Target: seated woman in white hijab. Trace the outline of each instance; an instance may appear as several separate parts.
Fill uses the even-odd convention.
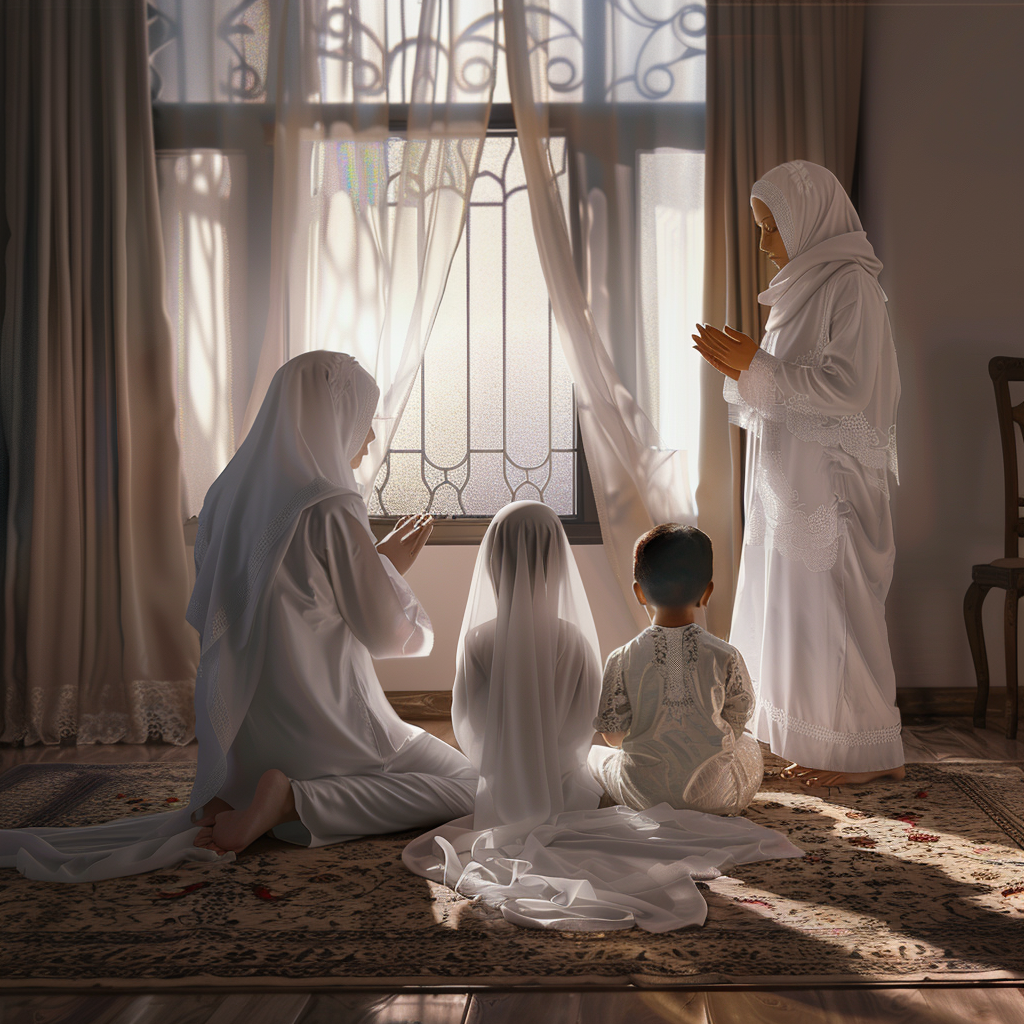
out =
[[[889,500],[889,473],[897,473],[895,420],[901,385],[884,294],[876,279],[882,267],[841,184],[828,169],[802,160],[774,167],[752,187],[751,207],[761,233],[761,248],[780,270],[758,300],[772,308],[761,344],[737,331],[698,326],[697,349],[727,377],[724,388],[732,419],[748,429],[746,527],[730,640],[749,667],[758,700],[750,728],[772,751],[795,762],[782,774],[810,785],[837,785],[904,776],[900,715],[895,703],[895,679],[885,624],[885,603],[895,555]]]
[[[499,907],[506,919],[525,926],[578,930],[601,930],[635,925],[657,932],[703,922],[707,908],[691,877],[716,877],[725,864],[801,853],[781,836],[746,821],[672,809],[664,804],[640,813],[624,807],[598,808],[602,792],[586,766],[602,681],[596,629],[570,546],[556,513],[539,502],[514,502],[493,517],[478,555],[458,649],[452,716],[456,738],[480,774],[473,814],[418,838],[403,851],[403,862],[413,872]]]
[[[467,759],[445,743],[398,719],[376,680],[371,657],[422,656],[433,645],[430,622],[402,577],[429,533],[429,519],[407,522],[376,548],[352,469],[365,453],[378,394],[374,380],[349,356],[319,351],[296,357],[277,371],[248,437],[208,493],[200,518],[196,547],[197,579],[187,617],[200,633],[202,651],[196,686],[197,775],[189,805],[184,811],[123,820],[89,828],[0,831],[0,864],[45,881],[92,881],[237,853],[267,829],[292,842],[316,847],[360,836],[426,826],[467,812],[472,807],[477,775]]]

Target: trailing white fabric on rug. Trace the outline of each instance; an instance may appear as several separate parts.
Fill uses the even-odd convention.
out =
[[[704,923],[708,908],[694,881],[716,879],[731,865],[784,857],[800,857],[804,853],[781,834],[741,818],[729,818],[660,805],[642,812],[619,806],[589,811],[567,811],[523,836],[516,836],[513,828],[498,828],[483,832],[471,831],[472,817],[459,820],[417,839],[403,851],[403,862],[415,872],[500,909],[506,920],[527,927],[580,931],[605,931],[636,926],[656,933]]]

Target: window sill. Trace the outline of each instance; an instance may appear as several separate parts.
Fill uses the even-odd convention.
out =
[[[490,522],[490,518],[460,518],[456,519],[437,519],[429,541],[428,545],[450,546],[479,545]],[[581,545],[602,544],[599,522],[573,522],[562,522],[570,544]],[[375,518],[371,520],[371,529],[376,539],[380,540],[389,532],[396,520]],[[197,517],[193,517],[183,523],[186,545],[194,545],[198,526]]]
[[[490,522],[490,517],[460,517],[451,519],[440,518],[435,521],[435,525],[427,544],[431,546],[456,546],[479,545]],[[602,540],[599,522],[568,522],[562,521],[566,534],[571,544],[579,545],[602,544]],[[371,528],[378,541],[388,533],[396,520],[392,519],[372,518]]]

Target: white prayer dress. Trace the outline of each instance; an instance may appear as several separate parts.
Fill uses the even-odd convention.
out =
[[[602,695],[594,727],[602,733],[627,733],[619,749],[593,747],[590,760],[593,772],[613,801],[640,810],[659,803],[716,814],[738,814],[748,805],[763,779],[763,761],[757,741],[743,731],[755,705],[750,679],[739,652],[695,623],[673,628],[654,625],[611,654],[606,662]]]
[[[760,350],[736,382],[726,379],[724,391],[732,419],[748,431],[745,492],[746,526],[730,638],[748,665],[758,697],[752,730],[772,751],[807,767],[852,772],[882,770],[904,764],[900,719],[895,703],[895,680],[884,617],[895,552],[889,501],[889,475],[897,472],[895,421],[900,388],[896,356],[882,290],[876,280],[881,267],[843,188],[827,169],[798,160],[775,168],[754,185],[752,194],[769,206],[791,259],[758,298],[771,308]]]
[[[655,932],[703,923],[707,909],[693,878],[716,878],[726,865],[779,856],[798,856],[802,853],[782,836],[748,822],[659,805],[643,812],[620,806],[598,809],[601,792],[587,765],[601,683],[598,638],[573,555],[555,512],[539,502],[514,502],[495,516],[480,547],[460,639],[452,713],[456,736],[480,775],[473,814],[419,837],[402,852],[409,870],[498,908],[506,919],[523,926],[569,930],[607,930],[637,926]]]
[[[368,432],[379,392],[373,380],[350,356],[320,351],[293,358],[277,372],[249,434],[208,494],[199,521],[196,545],[197,579],[187,615],[202,637],[196,685],[197,775],[188,807],[180,811],[122,820],[88,828],[0,830],[0,866],[14,867],[31,878],[52,881],[93,881],[172,866],[183,860],[213,861],[218,854],[192,845],[198,831],[191,820],[215,795],[245,807],[264,771],[276,767],[290,777],[300,820],[274,830],[282,839],[317,846],[361,835],[426,826],[470,810],[477,776],[467,759],[448,745],[399,719],[390,707],[375,676],[370,658],[425,654],[433,644],[429,620],[398,572],[377,551],[349,463]]]

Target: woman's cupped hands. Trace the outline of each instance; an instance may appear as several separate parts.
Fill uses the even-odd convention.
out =
[[[754,339],[728,326],[721,330],[710,325],[696,324],[697,334],[691,336],[700,355],[716,369],[735,380],[739,377],[740,372],[748,369],[755,353],[759,350],[759,345]]]
[[[376,544],[376,550],[390,560],[400,574],[405,575],[416,559],[431,534],[433,526],[433,517],[425,512],[417,515],[408,515],[399,519],[392,531]]]

